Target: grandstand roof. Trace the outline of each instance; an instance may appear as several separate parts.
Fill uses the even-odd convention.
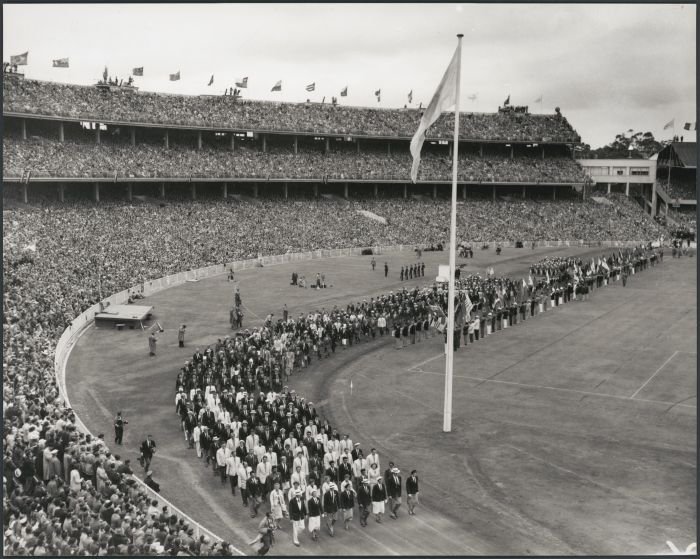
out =
[[[697,168],[697,151],[696,142],[673,142],[658,153],[658,161],[660,166],[665,166],[691,168]]]

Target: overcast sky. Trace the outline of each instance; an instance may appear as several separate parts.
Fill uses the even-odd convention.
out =
[[[493,113],[510,93],[512,105],[529,105],[531,111],[552,113],[558,105],[585,142],[596,148],[610,142],[616,134],[630,129],[653,132],[657,138],[668,138],[673,132],[662,127],[674,117],[676,134],[695,141],[695,133],[682,130],[684,123],[696,121],[696,7],[692,5],[586,5],[364,4],[136,5],[4,5],[3,41],[4,57],[29,51],[29,65],[23,69],[28,78],[85,84],[96,83],[107,64],[110,74],[126,79],[133,67],[144,66],[144,78],[136,78],[136,85],[145,90],[192,94],[220,94],[238,78],[249,76],[248,98],[291,101],[328,100],[347,85],[349,96],[340,100],[351,105],[403,107],[412,89],[414,106],[429,101],[453,53],[458,32],[464,33],[462,61],[461,110]],[[69,57],[69,69],[52,69],[52,59]],[[182,80],[170,83],[167,75],[180,70]],[[282,93],[269,92],[277,80],[283,81]],[[317,91],[307,94],[304,87],[314,81]],[[375,100],[374,91],[381,88],[381,105]],[[206,87],[211,75],[215,74],[214,86]],[[533,102],[542,94],[543,104]]]

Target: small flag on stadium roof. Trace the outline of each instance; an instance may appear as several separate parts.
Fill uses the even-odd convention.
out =
[[[27,65],[28,63],[28,50],[27,52],[17,55],[13,55],[10,57],[10,61],[11,65],[16,65],[18,66],[23,65]]]
[[[348,87],[346,86],[341,90],[340,95],[341,96],[347,96]]]
[[[132,74],[135,76],[143,76],[144,68],[145,67],[135,67],[134,69],[133,67]]]
[[[236,81],[236,87],[243,88],[247,88],[248,77],[244,77],[241,81]]]
[[[379,97],[381,94],[381,89],[379,89],[374,92],[375,96]]]
[[[409,105],[411,102],[412,104],[413,94],[412,90],[411,90],[408,95],[408,101]]]
[[[214,76],[213,73],[208,84],[208,86],[211,86],[214,82]]]
[[[53,62],[53,67],[56,68],[68,68],[69,66],[69,58],[63,58],[59,59],[54,59]]]
[[[506,106],[510,104],[510,94],[508,94],[508,96],[504,102],[503,105]]]
[[[684,130],[691,130],[691,124],[692,123],[688,122],[684,124]],[[696,127],[696,122],[695,125]],[[696,129],[695,127],[694,129]]]
[[[172,81],[176,81],[180,80],[180,71],[177,72],[177,73],[169,75],[169,80]]]
[[[541,95],[533,102],[536,103],[542,103],[543,99],[543,96]]]
[[[271,90],[272,92],[277,91],[281,91],[282,89],[282,82],[280,79],[273,87]]]
[[[675,118],[664,125],[663,130],[674,127],[675,125]]]
[[[305,88],[307,92],[311,92],[315,90],[315,82],[312,83],[306,86],[306,88]]]

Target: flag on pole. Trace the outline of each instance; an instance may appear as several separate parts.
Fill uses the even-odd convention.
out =
[[[248,78],[249,77],[245,77],[240,81],[235,81],[236,87],[243,88],[247,88]]]
[[[692,123],[688,122],[684,124],[684,130],[691,130],[691,124]]]
[[[546,269],[546,280],[549,285],[550,282],[550,277],[548,269]]]
[[[315,89],[315,82],[312,83],[306,86],[306,88],[305,88],[307,92],[313,92]]]
[[[377,101],[380,102],[381,98],[381,89],[379,89],[374,92],[374,93],[377,98]]]
[[[609,272],[610,270],[609,266],[604,258],[601,263],[602,267],[607,271]]]
[[[340,96],[344,96],[343,97],[347,96],[348,91],[348,87],[346,86],[341,90],[340,95]]]
[[[666,129],[670,128],[674,127],[675,123],[675,118],[664,125],[663,130],[668,130]]]
[[[282,90],[282,81],[280,80],[272,87],[271,91],[273,92]]]
[[[178,72],[174,74],[170,74],[169,76],[169,80],[172,81],[176,81],[180,80],[180,72],[178,69]]]
[[[543,96],[541,95],[533,102],[536,103],[542,103],[543,99]]]
[[[411,90],[408,95],[408,103],[411,104],[412,102],[413,94],[412,90]]]
[[[134,69],[133,67],[132,74],[135,76],[141,76],[141,78],[144,74],[144,67],[135,67]]]
[[[53,62],[53,67],[56,68],[68,68],[69,66],[69,58],[63,58],[59,59],[54,59]]]
[[[23,65],[27,65],[28,63],[28,50],[27,52],[17,55],[13,55],[10,57],[10,61],[11,65],[16,65],[18,66]]]
[[[529,286],[533,286],[534,284],[533,279],[531,275],[532,274],[529,274],[528,281]]]
[[[413,158],[413,162],[411,170],[411,180],[415,183],[417,179],[421,150],[424,142],[427,129],[441,116],[442,112],[447,110],[455,105],[456,85],[459,55],[459,46],[455,52],[440,83],[422,117],[419,126],[410,143],[410,150]]]
[[[209,81],[208,86],[211,86],[214,82],[214,76],[213,73]]]
[[[504,102],[504,104],[502,105],[506,106],[510,104],[510,94],[508,94],[508,96]]]

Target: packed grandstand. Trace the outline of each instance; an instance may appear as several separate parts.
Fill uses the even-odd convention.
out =
[[[76,429],[74,413],[64,406],[53,369],[56,342],[73,318],[108,295],[174,272],[253,257],[328,248],[407,244],[425,247],[447,242],[449,206],[446,200],[373,198],[355,200],[293,199],[171,201],[161,204],[142,200],[100,202],[77,198],[62,204],[41,193],[30,201],[3,212],[4,324],[3,400],[4,406],[4,554],[64,555],[87,554],[226,554],[225,544],[192,538],[187,522],[157,509],[147,491],[132,481],[129,466],[101,439],[93,439]],[[414,133],[421,115],[416,110],[379,110],[312,104],[293,104],[234,101],[232,97],[191,97],[120,91],[105,91],[90,87],[21,80],[4,83],[3,111],[8,125],[3,140],[5,178],[57,177],[64,180],[99,177],[165,179],[176,176],[200,175],[213,178],[272,177],[318,181],[326,177],[364,180],[396,179],[406,182],[410,165],[405,139]],[[610,205],[583,199],[573,190],[561,200],[505,197],[467,200],[458,208],[458,238],[465,244],[547,240],[586,241],[653,241],[669,232],[645,214],[639,205],[621,195],[610,195]],[[462,114],[461,135],[465,142],[501,142],[482,156],[478,146],[465,147],[461,179],[477,182],[531,184],[539,182],[566,185],[583,182],[581,170],[566,152],[566,145],[581,140],[563,116],[501,113],[487,115]],[[271,143],[269,153],[253,142],[232,152],[216,144],[215,130],[230,129],[287,133],[384,137],[396,141],[396,152],[370,145],[361,153],[351,150],[293,149]],[[135,146],[113,131],[128,124],[205,127],[213,134],[205,146],[174,145],[166,149],[146,130]],[[447,146],[438,145],[423,157],[422,180],[449,180]],[[63,142],[56,139],[56,124],[41,117],[110,123],[99,146],[88,139],[95,133],[75,124]],[[552,143],[552,153],[510,155],[506,142]],[[450,137],[450,117],[443,117],[430,133],[435,140]],[[387,218],[385,222],[360,217],[359,209]],[[20,117],[29,121],[29,139],[20,134]]]

